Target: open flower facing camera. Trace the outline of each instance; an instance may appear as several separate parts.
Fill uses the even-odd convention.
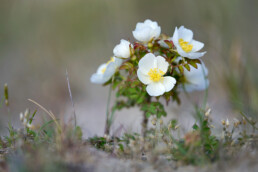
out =
[[[155,57],[152,53],[147,53],[139,62],[139,68],[137,71],[137,75],[139,79],[142,83],[147,85],[146,89],[147,93],[151,96],[160,96],[164,94],[164,92],[169,92],[174,86],[176,82],[175,78],[174,78],[170,76],[164,76],[166,73],[168,69],[169,64],[165,59],[164,57],[160,56]]]
[[[207,89],[209,82],[207,78],[208,71],[200,57],[201,57],[207,52],[198,52],[203,48],[204,44],[193,39],[193,32],[183,26],[176,28],[172,37],[166,35],[161,33],[161,29],[157,22],[148,19],[141,23],[137,23],[135,30],[132,32],[134,37],[137,41],[132,43],[126,40],[122,39],[119,44],[114,47],[113,52],[114,57],[106,63],[101,65],[98,69],[96,73],[92,75],[91,82],[99,84],[110,85],[112,89],[116,91],[117,100],[112,109],[111,113],[107,112],[106,134],[109,134],[109,130],[115,111],[124,108],[139,106],[144,113],[143,132],[145,131],[148,116],[154,115],[158,117],[166,116],[163,105],[158,101],[162,96],[168,102],[173,101],[180,102],[179,93],[181,91],[185,91],[189,92]]]

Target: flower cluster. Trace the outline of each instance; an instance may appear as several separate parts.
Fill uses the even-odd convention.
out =
[[[209,84],[207,77],[208,71],[204,64],[200,58],[207,52],[198,52],[203,48],[204,44],[193,39],[193,32],[183,26],[175,28],[173,36],[171,37],[161,33],[161,28],[157,22],[148,19],[141,23],[137,23],[135,30],[132,33],[137,42],[132,43],[126,40],[122,39],[119,44],[114,47],[113,52],[113,56],[108,62],[103,64],[98,68],[96,73],[92,75],[91,82],[105,85],[112,84],[114,89],[117,88],[119,93],[125,87],[136,88],[141,91],[145,91],[149,94],[144,97],[151,96],[155,97],[164,96],[168,102],[172,96],[173,100],[178,100],[178,91],[183,90],[189,92],[197,90],[199,91],[207,88]]]

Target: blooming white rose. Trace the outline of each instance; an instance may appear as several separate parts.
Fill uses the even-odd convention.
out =
[[[192,59],[196,59],[201,57],[207,52],[196,52],[203,48],[204,44],[198,41],[194,40],[193,39],[193,32],[189,29],[183,27],[185,26],[181,26],[178,30],[176,26],[172,39],[173,41],[173,42],[176,47],[178,52],[181,56],[186,57]]]
[[[146,89],[147,93],[151,96],[159,96],[171,90],[174,86],[176,82],[176,81],[173,77],[169,76],[162,76],[167,72],[169,64],[165,59],[165,58],[161,56],[157,56],[157,58],[154,54],[150,53],[147,53],[139,62],[139,68],[137,71],[137,75],[139,79],[143,84],[147,85]]]
[[[101,65],[99,67],[97,70],[97,72],[92,75],[90,79],[92,83],[100,84],[104,84],[106,82],[112,77],[115,72],[117,68],[121,66],[123,60],[118,58],[112,57],[108,62]]]
[[[209,85],[209,80],[207,78],[208,73],[208,69],[205,66],[203,62],[201,63],[203,64],[197,64],[197,69],[192,66],[190,66],[190,71],[184,68],[184,76],[186,81],[183,85],[184,89],[188,92],[197,91],[205,90]]]
[[[126,40],[122,39],[121,38],[120,44],[116,45],[114,49],[113,50],[114,56],[121,58],[129,58],[131,54],[130,49],[132,46],[130,42]]]
[[[143,22],[145,23],[137,23],[135,30],[132,32],[135,39],[141,42],[147,43],[148,42],[154,38],[155,39],[157,39],[159,36],[161,32],[161,30],[160,26],[158,26],[157,22],[154,21],[154,22],[148,19]]]

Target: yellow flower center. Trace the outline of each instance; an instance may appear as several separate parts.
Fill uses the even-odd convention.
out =
[[[179,44],[183,50],[187,53],[188,53],[192,50],[193,46],[194,45],[189,44],[189,42],[185,41],[181,38],[179,40]]]
[[[103,75],[106,70],[106,67],[104,67],[101,71]]]
[[[111,58],[106,64],[106,66],[110,63],[115,61],[115,59],[116,58],[112,57]],[[104,67],[101,71],[103,75],[106,70],[106,67]]]
[[[149,75],[151,80],[155,82],[160,82],[158,81],[163,80],[163,77],[162,77],[165,73],[161,70],[159,70],[156,68],[152,69],[150,69],[149,73],[148,71],[148,75]]]

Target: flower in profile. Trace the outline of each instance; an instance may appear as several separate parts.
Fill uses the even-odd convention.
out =
[[[174,86],[176,82],[175,78],[174,78],[170,76],[162,76],[167,72],[169,64],[165,59],[165,58],[161,56],[157,56],[157,57],[153,54],[152,53],[148,53],[144,57],[143,56],[139,62],[139,67],[137,71],[137,75],[139,79],[143,84],[147,85],[146,89],[147,93],[151,96],[160,96],[164,94],[165,92],[169,92]]]
[[[157,22],[156,22],[148,19],[143,22],[145,23],[137,23],[135,30],[132,32],[135,39],[141,42],[147,43],[148,42],[152,40],[152,39],[156,39],[160,36],[161,30],[160,26],[158,26]]]
[[[181,26],[178,30],[176,26],[172,39],[173,41],[173,42],[176,47],[178,52],[181,56],[186,57],[192,59],[196,59],[201,57],[207,52],[196,52],[203,48],[204,44],[198,41],[194,40],[193,39],[193,32],[189,29],[183,27],[185,26]]]
[[[104,84],[106,82],[113,76],[116,71],[117,68],[121,65],[123,60],[115,57],[111,57],[111,58],[108,62],[101,65],[99,67],[97,70],[97,72],[92,75],[90,79],[92,83],[100,84]]]
[[[208,72],[208,70],[202,61],[202,64],[197,64],[197,69],[192,66],[190,66],[190,71],[184,68],[184,73],[185,81],[183,84],[184,90],[187,92],[198,91],[205,90],[209,85],[209,81],[207,78]]]
[[[115,57],[122,58],[129,58],[131,54],[131,50],[129,50],[133,47],[132,46],[129,41],[122,39],[121,38],[120,44],[118,44],[114,47],[113,52]]]

